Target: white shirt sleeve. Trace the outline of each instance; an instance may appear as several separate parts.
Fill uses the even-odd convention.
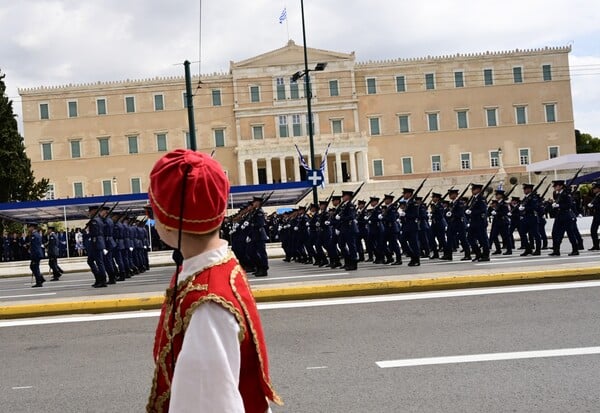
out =
[[[240,329],[235,317],[219,304],[209,302],[199,306],[193,313],[184,337],[182,348],[177,360],[172,384],[169,411],[173,413],[183,413],[204,411],[230,413],[244,412],[243,401],[238,389],[241,360],[240,347],[238,336]]]

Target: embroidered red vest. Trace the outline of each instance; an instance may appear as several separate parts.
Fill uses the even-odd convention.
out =
[[[230,252],[223,260],[208,267],[180,282],[177,287],[177,312],[172,318],[175,275],[171,281],[171,286],[167,291],[156,333],[154,349],[155,369],[151,393],[146,412],[166,413],[169,409],[170,389],[174,369],[171,361],[176,360],[181,349],[186,329],[194,310],[200,305],[208,301],[220,304],[234,315],[240,327],[240,340],[241,360],[239,390],[244,403],[245,411],[249,413],[265,413],[268,408],[267,398],[281,405],[282,401],[272,388],[269,375],[267,354],[263,331],[255,301],[251,293],[245,273],[234,256]]]

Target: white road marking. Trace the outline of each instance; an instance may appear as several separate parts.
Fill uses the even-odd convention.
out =
[[[30,389],[34,387],[32,386],[19,386],[15,387],[12,387],[13,390]]]
[[[313,367],[308,367],[305,369],[310,370],[326,369],[329,367],[325,366],[317,366]]]
[[[468,363],[473,362],[492,361],[526,359],[556,357],[583,355],[600,354],[600,347],[585,347],[581,348],[572,348],[548,350],[496,353],[469,355],[406,359],[382,361],[375,362],[381,368],[389,368],[419,366],[445,364]]]
[[[9,298],[16,298],[31,297],[35,297],[52,295],[56,295],[58,293],[40,293],[38,294],[30,294],[20,295],[4,296],[0,296],[0,299]]]
[[[538,263],[549,261],[566,260],[575,260],[585,258],[592,258],[596,261],[597,257],[587,257],[575,256],[553,257],[543,257],[533,256],[530,258],[526,258],[515,260],[510,260],[510,264],[528,263],[532,263],[534,261]],[[473,264],[478,266],[493,265],[497,265],[499,262],[494,262],[493,258],[490,262],[478,262]]]
[[[160,310],[153,310],[149,311],[126,312],[120,313],[112,313],[93,315],[83,315],[62,317],[42,318],[19,319],[13,320],[0,321],[0,327],[28,326],[35,325],[60,324],[81,322],[126,319],[157,317],[160,315]]]
[[[291,276],[281,277],[273,277],[255,278],[251,275],[247,276],[250,282],[254,281],[255,282],[263,281],[280,280],[287,280],[307,278],[325,277],[332,276],[348,275],[348,272],[341,272],[337,273],[314,274],[308,275]]]

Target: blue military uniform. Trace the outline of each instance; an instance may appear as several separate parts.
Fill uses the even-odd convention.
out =
[[[30,266],[32,273],[35,278],[36,282],[32,287],[42,287],[43,283],[46,281],[42,275],[40,269],[40,262],[43,257],[42,242],[42,237],[40,233],[37,228],[37,224],[31,223],[29,227],[31,231],[28,241],[29,246]]]
[[[407,253],[409,254],[410,258],[409,266],[420,266],[420,254],[419,231],[420,209],[413,196],[414,190],[411,188],[404,188],[403,193],[405,204],[404,212],[399,214],[404,217],[402,229],[402,235],[408,247]]]
[[[254,275],[257,277],[267,276],[269,267],[268,262],[268,257],[266,251],[266,241],[269,239],[266,230],[266,224],[265,215],[262,206],[263,199],[260,197],[255,197],[253,201],[255,209],[248,220],[251,231],[249,238],[251,239],[253,254],[250,255],[256,266],[256,271]]]
[[[468,230],[468,240],[472,249],[475,253],[474,261],[489,261],[490,257],[489,239],[487,233],[487,204],[482,192],[479,192],[474,195],[471,203],[469,207],[465,212],[469,215],[470,223]],[[477,189],[482,190],[483,185],[473,184],[471,189]]]
[[[334,218],[339,224],[339,240],[340,249],[344,257],[344,269],[349,270],[347,271],[357,270],[357,264],[358,260],[356,244],[356,239],[359,231],[356,220],[356,208],[350,199],[353,195],[353,191],[342,191],[342,196],[346,198],[340,205]]]
[[[106,287],[106,272],[104,262],[104,252],[107,251],[104,236],[104,224],[101,218],[96,214],[93,213],[98,210],[98,207],[90,207],[89,210],[93,215],[87,225],[89,238],[87,247],[88,255],[87,261],[94,276],[95,282],[92,287],[97,288],[102,287]]]
[[[555,219],[552,231],[552,251],[551,256],[560,256],[560,246],[565,233],[566,232],[572,247],[572,252],[568,255],[579,255],[578,246],[578,242],[575,233],[576,217],[573,211],[573,201],[571,195],[565,188],[564,181],[557,180],[552,182],[555,189],[553,196],[554,200],[552,207],[555,212]]]
[[[397,203],[392,203],[394,196],[390,194],[386,194],[384,197],[384,208],[381,215],[379,216],[384,226],[384,238],[386,259],[385,264],[402,265],[402,256],[400,246],[400,215],[399,215]],[[396,261],[393,260],[393,256],[395,253]]]
[[[590,233],[593,245],[589,250],[592,251],[596,251],[600,250],[600,245],[598,231],[600,224],[600,182],[594,182],[592,185],[592,193],[595,194],[594,198],[589,202],[587,206],[591,211],[593,217],[592,222],[590,229]]]
[[[383,264],[385,255],[384,252],[384,230],[382,221],[380,217],[382,214],[382,210],[379,204],[379,197],[370,197],[370,204],[371,208],[367,210],[368,227],[367,250],[372,251],[372,255],[369,256],[369,260],[373,260],[375,264]]]
[[[440,201],[442,197],[440,193],[432,193],[432,203],[430,208],[431,212],[431,221],[432,243],[432,253],[431,258],[439,258],[439,250],[444,251],[446,248],[446,235],[447,223],[445,215],[445,209],[443,203]]]
[[[458,189],[452,189],[447,192],[451,195],[451,202],[446,213],[446,218],[448,223],[447,232],[447,239],[446,248],[441,259],[446,260],[453,260],[452,253],[453,249],[459,241],[464,250],[464,256],[461,260],[471,260],[470,247],[467,240],[466,233],[465,202],[457,197],[452,199],[452,195],[458,195]]]
[[[532,184],[524,183],[523,188],[526,193],[522,200],[518,210],[520,210],[522,231],[526,236],[526,241],[524,244],[525,250],[520,256],[533,255],[541,255],[541,238],[539,230],[539,219],[538,215],[540,199],[538,195],[532,191],[534,187]]]

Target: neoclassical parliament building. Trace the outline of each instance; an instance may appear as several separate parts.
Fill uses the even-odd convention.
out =
[[[310,71],[315,154],[317,168],[329,146],[324,179],[329,183],[464,176],[490,174],[502,167],[507,173],[524,171],[527,164],[575,152],[574,126],[568,56],[570,47],[550,47],[539,49],[358,62],[354,54],[308,48],[309,67],[326,62],[325,71]],[[48,197],[62,198],[147,191],[149,172],[156,160],[168,150],[190,146],[184,76],[21,89],[25,146],[37,179],[47,177],[52,185]],[[294,73],[304,69],[303,47],[290,41],[284,47],[238,62],[231,62],[229,72],[200,76],[193,79],[197,150],[211,153],[222,163],[233,185],[297,181],[306,178],[295,144],[310,163],[305,79],[291,80]]]

